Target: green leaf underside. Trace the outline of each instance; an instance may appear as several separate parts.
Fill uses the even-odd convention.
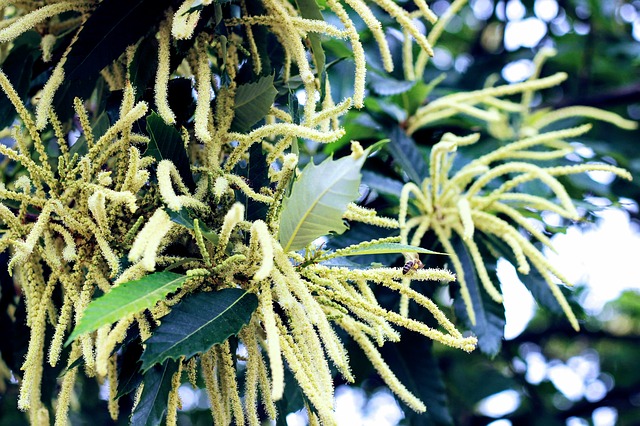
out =
[[[478,347],[484,354],[494,357],[500,350],[504,333],[505,319],[504,306],[493,301],[482,287],[477,277],[475,266],[464,244],[460,238],[454,238],[451,243],[462,264],[466,283],[470,294],[476,318],[476,324],[472,325],[464,302],[459,294],[454,299],[454,310],[464,323],[478,337]],[[485,266],[493,282],[497,282],[497,278],[486,261]]]
[[[305,247],[315,239],[331,232],[341,234],[347,229],[342,218],[348,204],[358,198],[361,177],[360,170],[367,156],[368,151],[359,158],[354,160],[351,156],[335,160],[328,158],[317,166],[311,161],[303,170],[299,179],[293,184],[290,196],[284,199],[279,234],[279,240],[285,251],[296,251]]]
[[[82,334],[94,331],[105,325],[111,324],[121,319],[146,309],[152,308],[157,302],[165,298],[168,294],[177,290],[187,280],[187,276],[169,272],[160,272],[148,275],[141,279],[124,283],[114,288],[108,293],[90,303],[85,311],[81,320],[67,340],[66,345]]]
[[[418,149],[412,138],[406,134],[402,128],[396,126],[390,132],[390,136],[391,142],[387,146],[394,159],[408,176],[410,180],[420,185],[423,179],[428,176],[429,169],[422,154]]]
[[[269,75],[260,78],[258,81],[238,86],[235,96],[234,118],[231,127],[233,131],[245,132],[251,129],[251,127],[265,117],[272,105],[277,94],[276,90],[273,83],[274,75]]]
[[[162,422],[167,410],[169,392],[171,392],[172,378],[177,370],[177,362],[171,360],[160,366],[157,366],[151,369],[144,374],[143,381],[144,386],[138,403],[132,413],[131,420],[131,426],[137,426],[158,425]]]
[[[147,370],[155,364],[164,362],[168,358],[177,359],[182,356],[189,358],[196,354],[205,352],[216,344],[222,343],[231,336],[237,334],[250,319],[252,314],[258,305],[258,299],[256,295],[237,288],[229,288],[218,291],[193,294],[186,297],[174,307],[171,312],[162,318],[160,326],[155,329],[151,337],[145,341],[146,348],[141,358],[143,370]]]
[[[398,80],[390,77],[386,77],[375,73],[369,73],[368,78],[370,87],[378,94],[382,96],[386,96],[395,95],[406,92],[412,88],[417,83],[414,81]]]
[[[447,255],[447,254],[430,250],[415,246],[397,243],[376,243],[364,247],[356,248],[340,253],[343,256],[352,256],[363,255],[378,254],[401,253],[415,253],[428,254]]]

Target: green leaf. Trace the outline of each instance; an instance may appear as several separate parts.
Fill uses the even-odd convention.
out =
[[[139,99],[145,94],[145,90],[153,86],[154,78],[157,70],[158,56],[158,44],[155,38],[149,37],[143,40],[136,50],[131,64],[129,68],[129,78],[136,91],[136,98]]]
[[[238,86],[235,97],[235,115],[231,127],[233,131],[244,132],[250,130],[252,126],[264,118],[271,107],[277,94],[276,90],[273,83],[273,75],[269,75],[260,78],[258,81]]]
[[[131,425],[135,426],[160,425],[166,413],[168,401],[168,395],[171,390],[172,378],[177,370],[177,362],[173,361],[168,361],[160,366],[156,366],[145,373],[143,380],[143,389],[138,403],[132,413],[131,420]]]
[[[168,294],[177,290],[187,280],[188,276],[167,272],[160,272],[148,275],[141,279],[124,283],[114,288],[108,293],[92,301],[84,312],[83,316],[68,339],[65,345],[69,344],[81,334],[92,332],[105,325],[111,324],[120,319],[152,307],[159,301],[165,298]]]
[[[64,121],[73,115],[72,101],[75,96],[86,99],[90,96],[100,71],[119,57],[129,45],[134,45],[139,39],[155,29],[156,25],[163,19],[166,8],[173,3],[169,0],[106,0],[101,2],[91,14],[80,31],[77,39],[72,45],[64,65],[65,79],[54,98],[55,109]]]
[[[372,190],[378,193],[395,199],[399,199],[403,186],[402,182],[380,174],[367,170],[366,170],[361,173],[363,178],[362,183],[367,186]]]
[[[160,326],[155,329],[151,337],[145,341],[146,348],[141,358],[142,362],[142,369],[146,370],[155,364],[160,363],[168,358],[177,359],[182,356],[189,358],[194,355],[209,350],[213,345],[221,343],[231,336],[237,334],[250,319],[253,312],[257,307],[258,299],[256,295],[237,288],[228,288],[218,291],[193,294],[184,298],[163,318]]]
[[[155,158],[158,162],[167,159],[172,161],[176,167],[186,186],[193,190],[195,189],[195,183],[191,174],[190,163],[187,153],[184,147],[184,143],[180,134],[173,126],[166,124],[162,118],[157,113],[153,112],[147,118],[146,128],[151,140],[148,145],[145,155]]]
[[[194,229],[194,219],[192,218],[194,215],[190,209],[184,207],[179,211],[177,212],[170,209],[167,210],[168,215],[173,222],[192,230]],[[203,222],[199,221],[198,225],[204,238],[205,238],[214,244],[218,243],[219,239],[218,235],[207,227]]]
[[[387,144],[387,148],[400,167],[407,175],[410,180],[418,184],[422,184],[422,180],[428,176],[429,170],[428,166],[422,154],[418,149],[412,138],[408,136],[400,126],[395,126],[390,132],[391,143]]]
[[[328,158],[317,166],[311,161],[302,171],[300,178],[294,182],[290,196],[284,199],[279,232],[279,240],[285,251],[296,251],[305,247],[315,239],[331,232],[342,233],[347,229],[342,218],[348,204],[359,197],[358,191],[361,178],[360,171],[369,151],[356,160],[349,156],[336,160]]]
[[[368,74],[368,81],[369,85],[373,91],[382,96],[387,96],[400,94],[408,91],[417,83],[414,81],[398,80],[394,78],[386,76],[382,76],[374,72]]]
[[[484,290],[480,288],[481,284],[478,280],[474,264],[464,244],[460,238],[454,238],[451,243],[462,264],[466,283],[470,294],[476,318],[476,324],[472,325],[467,313],[467,307],[458,293],[454,299],[454,308],[457,315],[470,330],[477,336],[479,349],[484,353],[492,357],[498,354],[500,350],[504,333],[505,319],[504,306],[493,301]],[[498,282],[495,273],[495,263],[485,262],[485,266],[493,282]]]
[[[341,256],[349,256],[366,255],[379,254],[402,253],[415,253],[430,254],[447,255],[447,254],[430,250],[415,246],[397,243],[390,243],[377,243],[363,247],[357,247],[341,253]]]

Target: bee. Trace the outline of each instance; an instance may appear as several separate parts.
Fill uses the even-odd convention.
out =
[[[424,266],[422,262],[418,259],[414,259],[407,261],[404,265],[402,269],[403,274],[405,275],[411,271],[419,269],[423,267]]]

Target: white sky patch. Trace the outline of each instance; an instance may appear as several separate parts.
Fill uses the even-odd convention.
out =
[[[516,390],[506,390],[485,398],[478,403],[477,409],[481,414],[496,418],[504,416],[516,410],[520,406],[521,396]]]
[[[535,312],[536,306],[532,296],[518,277],[515,269],[510,263],[503,259],[498,259],[497,274],[501,284],[501,289],[504,296],[504,300],[506,323],[504,333],[507,340],[513,339],[522,333]]]
[[[510,51],[513,51],[521,47],[533,48],[533,47],[537,46],[542,39],[547,33],[547,25],[538,18],[531,17],[521,20],[508,22],[505,27],[504,40],[505,48]]]
[[[520,20],[525,16],[526,12],[526,8],[520,0],[511,0],[506,3],[505,12],[507,19],[511,21]]]
[[[637,270],[637,255],[640,251],[640,237],[636,226],[629,221],[629,216],[625,211],[616,209],[607,209],[597,213],[601,220],[596,226],[585,229],[574,227],[569,228],[566,234],[557,234],[552,240],[557,254],[547,250],[545,254],[573,283],[585,283],[589,289],[583,304],[586,309],[592,312],[599,312],[606,302],[616,299],[626,288],[640,290],[640,275]]]
[[[480,20],[486,20],[490,18],[493,14],[494,5],[492,0],[472,0],[470,3],[475,17]]]
[[[504,79],[510,83],[520,82],[524,81],[532,75],[534,71],[534,65],[532,60],[526,59],[521,59],[515,61],[508,64],[502,69],[501,74]]]
[[[568,399],[572,401],[577,401],[581,399],[584,394],[584,382],[578,373],[564,364],[558,362],[558,363],[552,361],[549,366],[547,375],[549,379],[558,390]]]
[[[594,410],[592,414],[592,418],[594,426],[612,426],[616,425],[618,416],[617,410],[611,407],[599,407]]]
[[[366,426],[395,426],[400,422],[404,415],[394,398],[388,390],[382,389],[374,393],[368,401],[364,391],[360,388],[343,385],[337,388],[335,394],[335,414],[339,426],[353,426],[357,425]]]
[[[537,17],[542,20],[548,22],[554,19],[558,14],[559,8],[558,4],[556,0],[536,0],[534,4],[534,12]]]

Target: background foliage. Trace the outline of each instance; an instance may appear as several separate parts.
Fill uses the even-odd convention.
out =
[[[533,101],[539,106],[590,105],[613,110],[637,120],[640,116],[640,42],[640,4],[636,1],[506,1],[476,0],[450,23],[425,74],[427,83],[444,73],[445,79],[431,92],[429,86],[405,81],[400,66],[391,77],[384,75],[373,43],[368,44],[369,94],[365,109],[350,112],[345,121],[347,133],[341,141],[327,148],[308,144],[301,148],[318,162],[324,155],[346,153],[348,139],[372,142],[385,138],[391,139],[387,153],[366,162],[363,183],[370,188],[364,204],[385,213],[395,205],[405,175],[426,175],[411,155],[426,155],[445,131],[482,130],[474,120],[457,117],[408,137],[404,131],[406,115],[431,98],[457,91],[481,89],[487,77],[496,74],[509,78],[515,67],[526,68],[539,46],[552,44],[559,53],[545,64],[544,75],[562,70],[572,75],[560,88],[549,90]],[[636,367],[640,334],[640,298],[636,292],[627,292],[596,316],[581,315],[584,330],[576,334],[559,314],[552,300],[539,299],[541,308],[525,332],[513,340],[503,341],[504,311],[500,305],[487,303],[484,353],[477,351],[471,355],[454,351],[407,332],[398,345],[386,345],[381,353],[403,383],[426,403],[429,411],[421,416],[404,407],[404,425],[453,424],[486,424],[494,419],[478,408],[482,399],[506,390],[519,397],[517,408],[501,417],[515,424],[598,424],[598,413],[616,413],[618,424],[632,424],[640,415],[640,376]],[[598,183],[584,176],[572,177],[565,182],[573,198],[604,197],[617,206],[618,197],[639,200],[640,158],[637,145],[639,135],[602,123],[579,142],[592,149],[596,158],[625,167],[635,176],[632,183],[616,180],[614,186]],[[36,58],[40,40],[27,32],[1,66],[25,100],[42,84],[43,65]],[[0,304],[1,348],[4,360],[19,364],[24,354],[28,333],[6,317],[6,304],[15,290],[9,277],[3,275]],[[118,28],[114,28],[108,43],[99,36],[107,30],[95,24],[96,41],[101,48],[120,49],[118,37],[136,37],[135,32],[166,6],[162,1],[140,1]],[[349,95],[353,66],[343,44],[331,40],[324,44],[331,86],[337,100]],[[72,423],[111,424],[103,396],[94,380],[82,379],[78,411],[72,412]],[[540,8],[545,2],[558,5],[558,13],[550,20],[537,19],[547,31],[534,45],[513,47],[508,43],[527,27],[512,28],[516,22],[543,16]],[[347,344],[358,387],[373,396],[383,385],[356,344]],[[70,73],[56,103],[65,106],[65,87],[92,88],[96,81],[86,81],[82,76],[96,74],[83,64],[99,67],[106,65],[80,59],[88,54],[79,48],[68,62]],[[23,414],[16,410],[17,384],[7,379],[0,401],[0,425],[24,424]],[[573,401],[547,373],[560,365],[581,374],[585,392]],[[187,120],[194,110],[189,98],[190,83],[177,79],[170,86],[178,122]],[[331,240],[328,247],[339,247],[385,235],[365,225],[354,225],[349,233]],[[302,409],[303,399],[293,380],[288,380],[284,398],[278,406],[282,414]],[[180,424],[211,424],[209,410],[194,403],[180,413]],[[462,162],[499,146],[499,142],[487,140],[459,154]],[[156,59],[138,57],[137,87],[144,88],[154,79],[141,64]],[[457,295],[454,287],[448,295],[444,288],[424,286],[423,292],[444,302]],[[6,127],[13,119],[13,108],[4,97],[0,102],[0,124]],[[403,264],[398,256],[389,255],[357,259],[363,263]],[[385,307],[398,307],[398,296],[382,289],[377,295]],[[387,32],[395,56],[400,56],[399,34],[392,29]],[[57,371],[48,370],[44,392],[54,393]],[[254,123],[245,121],[241,112],[233,125],[239,130],[248,130]],[[448,2],[440,0],[429,3],[436,12],[445,11]],[[110,106],[117,105],[117,99],[99,99],[108,115]],[[528,288],[536,288],[536,276],[521,277]],[[450,313],[464,319],[464,309],[453,303]],[[429,322],[424,313],[411,306],[411,316]],[[442,266],[442,257],[429,256],[429,266]],[[633,220],[638,218],[637,204],[628,203]],[[574,293],[573,307],[579,312],[580,290]],[[251,106],[251,91],[247,90],[247,101],[237,104]],[[488,262],[489,273],[495,274],[495,263]],[[571,224],[564,223],[553,229],[560,231]],[[150,380],[160,373],[150,370]],[[158,389],[168,384],[156,380]],[[440,249],[435,240],[429,249]],[[536,368],[547,372],[535,376]],[[154,129],[153,117],[146,124]],[[122,397],[122,405],[133,403]],[[151,96],[140,89],[139,96]],[[165,155],[158,149],[159,160]]]

